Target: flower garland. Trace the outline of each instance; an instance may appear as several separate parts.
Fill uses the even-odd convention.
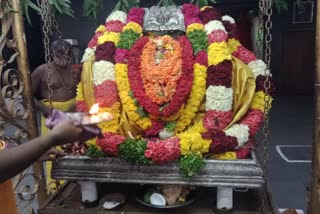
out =
[[[193,77],[192,60],[188,60],[192,55],[192,51],[190,43],[188,43],[185,37],[179,38],[180,47],[183,47],[182,55],[183,59],[182,64],[182,72],[176,87],[177,88],[170,102],[167,106],[163,108],[155,103],[145,94],[145,90],[143,87],[143,74],[140,69],[145,69],[150,72],[150,69],[144,68],[144,64],[140,62],[139,57],[137,60],[137,57],[143,56],[143,47],[149,42],[149,38],[145,37],[136,42],[130,52],[129,63],[129,72],[128,72],[130,84],[133,92],[136,98],[139,103],[147,112],[156,117],[161,116],[168,117],[178,112],[181,106],[185,101],[191,89]],[[144,87],[148,90],[148,85]],[[148,55],[148,51],[144,53]],[[153,84],[157,84],[154,81]],[[144,59],[140,60],[143,61]]]
[[[164,119],[176,114],[170,121],[171,127],[177,133],[174,137],[164,140],[149,140],[125,139],[114,131],[104,131],[105,138],[97,143],[106,154],[137,163],[145,163],[164,164],[176,160],[181,156],[180,162],[181,168],[186,176],[191,173],[198,172],[203,163],[202,154],[213,153],[213,158],[222,159],[228,159],[245,158],[254,144],[250,141],[256,134],[263,119],[264,103],[265,98],[270,98],[270,107],[274,87],[267,91],[263,88],[266,66],[249,51],[243,47],[237,39],[237,28],[233,19],[228,16],[221,17],[220,13],[213,7],[205,7],[200,10],[197,6],[190,4],[184,4],[182,8],[185,19],[186,33],[187,37],[178,38],[179,45],[170,37],[161,37],[162,43],[157,43],[158,37],[153,40],[142,36],[144,10],[140,8],[135,8],[130,11],[125,22],[122,13],[112,16],[105,25],[98,28],[84,57],[84,61],[92,57],[92,51],[95,50],[95,59],[93,80],[95,84],[95,98],[105,106],[104,110],[112,111],[120,116],[120,105],[114,92],[118,89],[118,93],[123,109],[126,113],[130,122],[133,122],[144,131],[143,137],[155,137],[163,128],[168,126]],[[249,111],[240,121],[228,127],[233,118],[232,56],[237,57],[252,69],[257,85],[255,94]],[[206,94],[206,112],[203,117],[186,130],[196,115]],[[161,88],[159,82],[153,82],[158,75],[169,83]],[[80,94],[77,103],[78,109],[87,110]],[[187,166],[195,156],[199,162],[195,168]],[[109,100],[105,102],[102,96],[106,90],[110,90]],[[162,68],[161,60],[170,61],[169,66]],[[114,33],[119,34],[119,39],[110,39]],[[123,26],[120,31],[116,26],[116,22]],[[157,71],[157,65],[163,71],[163,75]],[[122,17],[120,21],[113,17]],[[169,79],[163,77],[171,75]]]

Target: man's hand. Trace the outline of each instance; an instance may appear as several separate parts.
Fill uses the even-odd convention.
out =
[[[46,153],[41,156],[38,161],[44,162],[45,161],[53,161],[55,160],[57,156],[63,156],[66,154],[62,151],[59,151],[59,150],[53,147],[54,148],[49,149]]]
[[[51,135],[53,141],[53,145],[51,146],[62,145],[68,143],[72,143],[78,141],[82,142],[86,141],[95,137],[96,136],[85,131],[81,127],[76,125],[73,121],[67,120],[60,123],[54,127],[51,131],[49,135]]]

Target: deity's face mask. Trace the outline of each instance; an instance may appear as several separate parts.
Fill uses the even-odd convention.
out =
[[[53,61],[57,66],[62,67],[68,67],[71,63],[71,51],[69,50],[65,51],[59,50],[57,51],[53,51],[52,57],[53,59]]]

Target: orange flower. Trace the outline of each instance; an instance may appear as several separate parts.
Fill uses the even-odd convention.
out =
[[[182,47],[180,47],[179,42],[168,36],[164,36],[164,37],[151,40],[147,43],[143,50],[141,57],[141,75],[143,82],[145,91],[147,96],[154,102],[160,105],[170,101],[175,93],[177,83],[181,76],[181,68],[182,62],[181,58],[182,54]]]

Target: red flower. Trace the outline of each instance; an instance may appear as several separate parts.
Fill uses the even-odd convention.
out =
[[[164,122],[157,120],[152,120],[152,126],[145,131],[145,135],[148,137],[150,137],[157,136],[162,129],[163,129],[165,125]]]
[[[226,112],[211,110],[210,110],[206,112],[204,117],[203,118],[203,126],[207,129],[218,130],[222,130],[228,126],[232,119],[233,115],[231,111]]]
[[[263,121],[264,117],[264,115],[262,111],[258,110],[250,110],[243,118],[240,123],[248,126],[249,128],[250,137],[251,136],[255,136],[259,130]]]
[[[210,44],[216,42],[218,43],[226,41],[228,39],[228,35],[225,31],[221,30],[214,30],[213,32],[208,35],[208,40]]]
[[[111,32],[121,33],[124,26],[124,25],[121,21],[117,20],[115,21],[109,21],[105,23],[106,31]]]
[[[192,24],[197,23],[202,24],[201,20],[197,17],[185,17],[184,21],[185,23],[185,27],[186,27]]]
[[[204,10],[200,12],[199,16],[201,20],[204,24],[207,24],[209,21],[214,20],[221,20],[221,15],[219,11],[215,8],[211,7],[209,7]]]
[[[98,102],[101,108],[109,107],[112,107],[114,103],[116,103],[119,99],[118,100],[117,86],[115,81],[107,80],[101,84],[97,86],[94,87],[94,95],[96,102]]]
[[[225,132],[224,131],[208,130],[207,132],[203,133],[202,132],[202,137],[205,139],[213,140],[212,141],[210,145],[209,151],[214,154],[218,154],[234,150],[238,145],[237,139],[236,137],[226,136]]]
[[[275,95],[276,87],[275,89],[274,80],[273,82],[272,77],[269,77],[270,81],[270,89],[266,90],[266,89],[264,85],[266,78],[265,76],[261,75],[259,75],[256,79],[256,91],[262,91],[267,94],[273,96]]]
[[[135,22],[139,24],[139,25],[143,27],[143,21],[145,12],[143,8],[132,8],[129,12],[127,18],[127,23],[131,22]]]
[[[114,56],[116,48],[114,43],[112,42],[106,42],[102,44],[101,44],[96,47],[95,56],[95,61],[99,61],[103,60],[108,61],[112,63],[114,63]]]
[[[239,32],[236,24],[233,24],[228,21],[223,21],[223,25],[224,25],[226,30],[227,30],[229,38],[232,38],[239,39]]]
[[[207,52],[203,50],[204,51],[200,51],[197,53],[195,61],[200,64],[206,66],[208,66],[208,56]]]
[[[208,67],[207,78],[207,87],[211,86],[209,85],[220,86],[224,86],[228,88],[230,88],[232,85],[232,68],[233,66],[231,61],[227,60],[225,60],[225,61],[215,66],[212,66],[214,65]]]
[[[200,9],[198,8],[199,7],[193,4],[183,4],[182,9],[182,13],[183,13],[185,17],[197,17],[199,15],[200,11]]]
[[[118,152],[118,145],[125,141],[125,137],[122,136],[114,133],[104,133],[103,136],[104,136],[102,139],[98,139],[97,141],[97,145],[107,154],[113,156],[117,156]]]
[[[248,64],[253,61],[257,60],[257,59],[254,53],[244,47],[245,46],[240,45],[235,52],[232,53],[232,55],[236,57],[242,61],[246,64]]]
[[[153,163],[158,164],[165,164],[171,161],[177,160],[180,156],[180,150],[179,139],[177,138],[170,138],[170,139],[163,141],[156,142],[150,141],[147,144],[147,148],[145,152],[145,156],[153,161]]]
[[[250,154],[251,150],[255,148],[255,144],[256,144],[254,140],[250,139],[243,147],[236,150],[235,151],[237,158],[238,159],[243,159],[248,158],[248,157]]]
[[[78,112],[89,112],[89,109],[86,104],[85,101],[77,101],[76,104],[76,108]]]
[[[92,38],[88,44],[89,49],[90,48],[93,48],[97,46],[97,44],[98,38],[104,33],[98,32],[96,33],[95,34],[93,38]]]
[[[122,63],[126,64],[128,63],[129,51],[126,49],[116,49],[115,56],[114,56],[116,64],[117,63]]]

